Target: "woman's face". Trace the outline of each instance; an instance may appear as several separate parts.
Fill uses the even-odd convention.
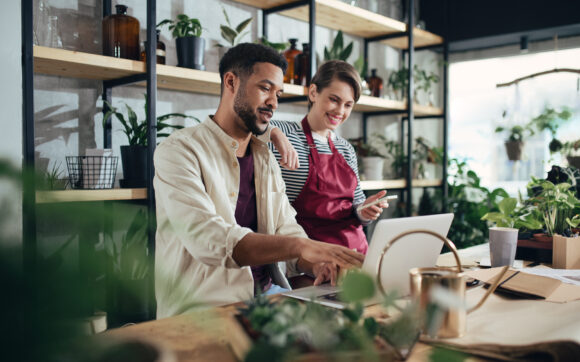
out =
[[[348,118],[352,110],[355,103],[354,98],[354,92],[349,84],[339,80],[334,79],[329,86],[318,92],[314,84],[309,87],[309,97],[313,104],[308,114],[308,119],[313,130],[316,131],[334,130]]]

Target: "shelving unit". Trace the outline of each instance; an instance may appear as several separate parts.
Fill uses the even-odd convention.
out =
[[[274,13],[307,22],[309,27],[310,49],[316,49],[315,26],[322,26],[330,29],[341,30],[345,33],[364,38],[364,58],[368,62],[368,44],[376,41],[407,53],[407,69],[414,69],[414,50],[421,49],[443,48],[444,60],[444,107],[440,108],[374,97],[362,96],[353,109],[363,113],[363,137],[366,142],[367,124],[370,117],[384,115],[403,115],[401,126],[401,140],[405,139],[403,123],[406,122],[407,128],[406,150],[407,156],[407,175],[412,175],[412,151],[413,147],[412,125],[415,118],[443,118],[443,148],[447,150],[447,44],[441,36],[414,27],[414,0],[408,0],[408,23],[403,22],[353,6],[337,0],[233,0],[263,10],[263,36],[267,37],[268,27],[267,15]],[[444,151],[442,180],[411,180],[411,176],[400,180],[364,181],[360,184],[364,190],[390,189],[405,190],[407,215],[411,214],[413,188],[443,187],[443,199],[447,198],[447,183],[442,181],[447,179],[447,155]],[[407,95],[406,99],[413,99],[413,72],[409,72]],[[314,74],[315,52],[311,50],[311,74]],[[301,104],[307,104],[306,99],[298,100],[294,97],[291,102]]]
[[[32,45],[33,0],[23,0],[22,5],[23,81],[23,149],[25,165],[34,169],[34,74],[40,74],[83,79],[93,79],[103,82],[103,100],[112,101],[112,87],[135,84],[147,87],[147,117],[148,130],[153,130],[156,111],[156,88],[212,95],[220,95],[220,78],[218,73],[189,69],[73,51]],[[235,0],[235,1],[263,9],[263,33],[267,33],[267,15],[275,12],[307,22],[309,27],[310,43],[315,50],[315,26],[320,25],[332,29],[340,29],[345,33],[364,38],[366,55],[369,42],[377,41],[409,53],[408,69],[413,69],[413,50],[417,47],[430,47],[445,44],[440,36],[413,27],[412,15],[408,24],[334,0]],[[36,213],[34,205],[53,203],[114,201],[121,200],[144,200],[150,212],[155,210],[155,203],[152,184],[153,174],[153,154],[156,141],[156,132],[148,132],[148,176],[147,187],[138,189],[35,191],[34,180],[25,184],[23,196],[24,264],[30,275],[34,274],[37,256],[36,233]],[[353,110],[363,113],[363,134],[366,134],[367,118],[378,115],[395,114],[405,117],[410,131],[414,117],[439,117],[444,119],[444,126],[446,130],[446,107],[440,108],[399,101],[366,96],[362,96]],[[400,179],[396,180],[362,181],[363,190],[387,188],[407,191],[407,203],[410,210],[411,187],[446,187],[442,180],[421,180]],[[147,38],[146,59],[155,59],[156,39],[155,31],[156,17],[156,0],[147,0]],[[285,84],[282,100],[299,104],[306,104],[307,87]],[[153,263],[155,247],[154,220],[150,217],[149,240],[150,257]],[[109,118],[103,128],[103,147],[111,148],[111,122]],[[103,17],[111,13],[111,0],[103,0]],[[413,0],[409,0],[409,14],[413,14]],[[312,52],[310,65],[314,67],[315,52]],[[409,131],[408,146],[413,141]],[[412,88],[406,99],[412,99]],[[410,74],[409,84],[412,84],[412,71]]]
[[[145,74],[146,65],[144,62],[60,49],[49,48],[36,45],[33,49],[34,57],[34,72],[40,74],[99,80],[105,81]],[[183,68],[165,65],[157,65],[157,88],[213,95],[220,95],[220,80],[219,73]],[[404,112],[407,108],[406,102],[367,96],[362,95],[354,110],[361,112],[374,112],[397,111]],[[307,87],[285,83],[283,97],[307,96]],[[444,110],[440,108],[415,104],[416,114],[423,116],[440,116]],[[307,105],[306,100],[294,103]],[[144,85],[143,81],[135,84]]]

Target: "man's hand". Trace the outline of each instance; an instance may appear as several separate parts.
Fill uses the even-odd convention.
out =
[[[303,239],[303,244],[300,249],[300,258],[312,264],[325,263],[330,263],[345,269],[361,266],[364,259],[364,255],[342,246],[327,243],[308,239]]]
[[[278,128],[273,128],[270,134],[270,138],[275,147],[281,155],[280,161],[280,165],[285,168],[289,170],[294,170],[300,167],[298,157],[298,153],[289,141],[285,134]]]
[[[315,277],[313,285],[318,285],[329,280],[332,286],[335,286],[336,284],[338,273],[338,267],[331,263],[320,263],[312,265],[312,273]]]

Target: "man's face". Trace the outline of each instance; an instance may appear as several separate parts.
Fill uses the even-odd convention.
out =
[[[250,76],[244,77],[240,77],[240,85],[234,99],[234,110],[241,120],[240,126],[246,131],[250,132],[256,135],[260,135],[264,133],[273,114],[278,105],[278,100],[283,90],[283,74],[280,68],[270,63],[256,63]]]

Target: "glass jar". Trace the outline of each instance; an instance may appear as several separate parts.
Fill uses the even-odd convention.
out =
[[[371,96],[376,97],[381,97],[383,86],[383,79],[376,74],[377,70],[378,69],[372,69],[371,72],[371,76],[368,80],[368,85],[370,89],[371,93]]]
[[[53,15],[54,16],[49,16],[48,30],[47,33],[48,43],[47,45],[52,48],[61,48],[63,47],[61,38],[59,33],[58,24],[58,17]]]
[[[293,38],[288,40],[291,43],[290,48],[284,51],[284,56],[288,64],[286,72],[284,76],[284,83],[294,83],[295,65],[294,61],[297,55],[303,53],[297,49],[296,44],[298,39]]]
[[[139,21],[134,17],[127,15],[127,6],[123,5],[116,5],[116,14],[105,17],[102,22],[103,44],[103,54],[119,58],[138,60],[140,55],[139,40]]]
[[[296,55],[294,62],[294,84],[305,86],[310,86],[311,75],[310,56],[310,52],[309,43],[303,43],[303,50],[301,54]]]
[[[157,45],[156,48],[156,63],[159,64],[166,64],[166,45],[159,39],[160,37],[160,30],[156,30]],[[141,52],[140,56],[140,60],[145,62],[146,61],[146,57],[147,41],[145,41],[144,44],[144,48]]]

